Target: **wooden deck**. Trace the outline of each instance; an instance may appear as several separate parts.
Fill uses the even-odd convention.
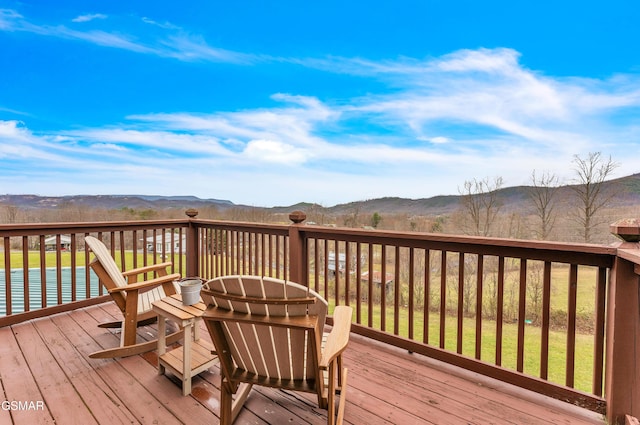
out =
[[[157,374],[155,353],[115,360],[94,360],[87,357],[90,352],[118,345],[118,336],[111,331],[97,327],[97,323],[118,318],[119,312],[113,302],[0,329],[0,378],[3,406],[0,410],[0,424],[218,424],[218,392],[220,377],[216,366],[194,379],[192,396],[183,397],[177,380]],[[346,407],[345,422],[352,424],[604,424],[600,415],[455,368],[353,335],[345,356],[345,364],[349,369],[348,403]],[[314,406],[314,396],[256,387],[250,396],[236,424],[326,424],[326,412]],[[154,338],[155,326],[139,329],[139,337]],[[11,401],[23,403],[20,410],[7,409]],[[208,338],[204,325],[201,335]]]

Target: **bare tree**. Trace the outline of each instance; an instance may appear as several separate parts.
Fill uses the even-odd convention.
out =
[[[576,220],[583,230],[583,238],[584,242],[590,242],[591,240],[594,227],[599,223],[596,219],[596,215],[601,208],[609,203],[615,196],[615,192],[603,193],[603,183],[612,173],[619,164],[613,161],[610,156],[606,159],[602,157],[600,152],[590,152],[586,158],[582,158],[576,154],[573,161],[575,169],[577,184],[572,187],[578,198],[579,208],[575,216]]]
[[[344,218],[344,225],[348,227],[352,227],[354,228],[359,226],[360,210],[360,205],[358,204],[354,204],[350,211]]]
[[[495,177],[492,183],[487,176],[482,180],[465,181],[463,188],[458,190],[461,196],[461,202],[463,211],[470,220],[466,222],[463,230],[465,233],[480,236],[488,236],[491,232],[493,224],[501,207],[497,194],[498,190],[502,188],[503,182],[502,177]]]
[[[529,192],[530,198],[534,205],[537,217],[540,221],[540,227],[534,231],[539,239],[546,240],[551,232],[555,223],[556,217],[555,209],[556,203],[555,198],[559,188],[558,182],[558,178],[555,174],[548,172],[543,172],[541,176],[537,177],[535,169],[531,175],[532,186]]]
[[[19,209],[16,205],[10,204],[6,204],[4,210],[5,208],[5,218],[7,224],[16,223],[18,215]]]

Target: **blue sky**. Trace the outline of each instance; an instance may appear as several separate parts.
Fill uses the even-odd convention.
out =
[[[588,1],[325,1],[321,2],[207,1],[0,1],[0,193],[51,195],[104,194],[192,195],[258,206],[288,205],[303,201],[326,205],[387,196],[418,198],[457,193],[467,179],[503,176],[506,186],[529,184],[532,171],[556,173],[564,184],[572,182],[572,157],[598,151],[620,163],[614,177],[640,172],[640,3],[635,0],[602,2]]]

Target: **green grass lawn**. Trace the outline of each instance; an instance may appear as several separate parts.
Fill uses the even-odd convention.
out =
[[[575,369],[574,388],[590,393],[592,389],[592,382],[594,347],[593,335],[576,334]],[[566,333],[558,331],[549,331],[549,357],[548,380],[561,385],[565,385],[566,358]],[[524,373],[536,377],[540,377],[541,335],[541,327],[525,326]],[[517,357],[517,324],[503,323],[502,366],[516,371]],[[482,320],[481,360],[495,364],[496,356],[496,322],[492,320]],[[464,318],[463,323],[463,335],[462,354],[470,357],[475,357],[476,324],[474,318]],[[457,318],[453,316],[445,316],[445,349],[456,353],[457,345]],[[440,313],[430,313],[429,318],[429,345],[440,347]],[[414,312],[414,340],[423,341],[423,312]],[[400,310],[399,335],[408,338],[408,311],[404,308]],[[394,331],[393,306],[386,311],[386,331],[390,333]],[[380,330],[381,314],[379,305],[373,307],[373,327]],[[361,323],[365,325],[368,323],[368,306],[363,304]],[[354,323],[355,321],[355,305],[354,307]]]

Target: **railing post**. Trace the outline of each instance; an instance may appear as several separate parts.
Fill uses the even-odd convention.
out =
[[[294,223],[289,226],[289,280],[308,287],[308,274],[306,257],[307,253],[307,242],[300,230],[306,217],[305,213],[301,211],[294,211],[289,215],[289,219]]]
[[[609,284],[607,312],[606,340],[605,396],[607,404],[607,419],[609,424],[624,424],[626,414],[640,418],[640,277],[640,220],[622,220],[611,225],[611,232],[624,240],[619,245]],[[632,260],[637,254],[637,260]]]
[[[186,275],[192,277],[199,276],[199,260],[198,237],[198,228],[192,221],[198,214],[197,210],[191,208],[191,209],[186,210],[185,214],[189,217],[189,225],[186,231]]]

